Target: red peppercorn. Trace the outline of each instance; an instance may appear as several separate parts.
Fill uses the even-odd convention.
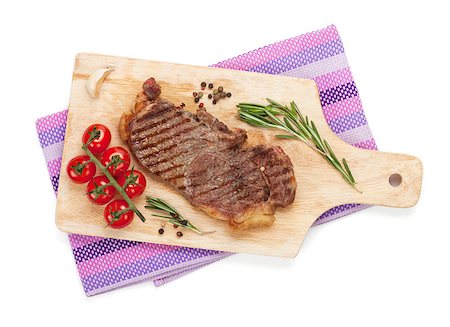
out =
[[[204,107],[204,103],[200,103],[199,106],[199,108],[203,108]]]

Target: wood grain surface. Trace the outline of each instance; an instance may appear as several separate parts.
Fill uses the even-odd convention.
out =
[[[358,149],[339,139],[329,128],[323,116],[319,96],[315,82],[310,80],[214,68],[200,67],[93,54],[82,53],[76,57],[64,148],[56,214],[56,224],[64,232],[227,251],[287,257],[295,257],[311,224],[325,211],[340,204],[355,203],[399,207],[411,207],[418,201],[422,180],[422,165],[419,159],[407,155]],[[117,127],[122,112],[129,109],[143,82],[150,77],[155,77],[162,87],[162,97],[176,104],[186,103],[186,109],[194,112],[197,106],[193,101],[192,92],[199,89],[201,81],[213,82],[216,86],[221,85],[234,95],[213,105],[208,100],[204,101],[208,111],[231,128],[236,127],[247,129],[250,138],[262,134],[267,143],[280,145],[292,160],[298,185],[296,197],[293,205],[276,211],[276,221],[272,227],[238,232],[230,230],[226,223],[212,218],[191,206],[181,194],[147,174],[147,187],[144,194],[163,198],[172,204],[197,227],[205,231],[217,231],[213,234],[199,235],[186,230],[182,239],[176,236],[177,229],[167,226],[164,235],[157,234],[162,222],[152,217],[150,211],[144,208],[146,198],[142,196],[133,201],[148,220],[144,224],[136,217],[130,225],[123,229],[105,228],[103,217],[104,206],[97,206],[88,201],[85,195],[85,185],[73,184],[65,173],[65,167],[72,157],[82,154],[81,137],[86,127],[94,123],[101,123],[111,128],[112,136],[111,146],[128,146],[119,139]],[[238,119],[235,105],[240,102],[265,103],[266,96],[285,104],[294,99],[302,112],[313,120],[324,139],[328,141],[339,158],[346,158],[362,193],[358,193],[342,179],[338,172],[318,154],[299,141],[274,139],[274,130],[252,128]],[[91,73],[113,63],[117,69],[106,78],[98,99],[91,99],[86,90],[86,80]],[[390,186],[389,177],[394,173],[402,176],[402,183],[396,187]],[[145,169],[134,162],[137,168],[146,173]]]

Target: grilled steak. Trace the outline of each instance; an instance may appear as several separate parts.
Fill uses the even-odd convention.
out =
[[[271,225],[274,219],[274,212],[277,207],[284,207],[292,203],[295,196],[296,184],[292,164],[288,156],[277,146],[258,145],[251,147],[244,144],[247,136],[245,131],[241,129],[231,130],[224,124],[201,108],[194,114],[184,110],[165,100],[159,98],[160,85],[152,77],[143,84],[143,89],[137,96],[133,112],[123,113],[119,128],[122,139],[127,140],[132,152],[140,163],[152,173],[160,177],[176,188],[189,200],[192,205],[203,210],[213,217],[228,221],[231,226],[242,228],[250,228]]]

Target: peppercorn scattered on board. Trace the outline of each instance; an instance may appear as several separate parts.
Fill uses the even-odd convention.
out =
[[[63,232],[190,247],[284,257],[295,257],[307,232],[315,220],[325,211],[341,204],[355,203],[403,208],[415,205],[419,198],[422,180],[422,165],[420,160],[410,155],[364,150],[348,145],[333,133],[324,119],[318,91],[315,82],[311,80],[214,68],[202,67],[85,53],[76,56],[69,109],[56,212],[56,224]],[[213,219],[203,212],[191,206],[183,196],[165,183],[153,177],[133,159],[132,164],[147,176],[147,185],[144,194],[133,202],[148,220],[144,223],[135,216],[131,224],[121,229],[106,228],[103,216],[104,207],[93,204],[86,200],[85,185],[71,183],[65,172],[65,168],[70,159],[83,153],[81,149],[81,137],[87,126],[96,123],[106,125],[112,132],[112,145],[129,148],[119,137],[118,126],[122,112],[130,108],[144,81],[151,76],[155,77],[162,86],[162,97],[178,105],[184,103],[184,109],[194,112],[198,106],[192,95],[203,81],[223,86],[233,97],[221,99],[214,105],[208,100],[203,101],[207,111],[231,128],[241,128],[246,130],[250,140],[257,139],[268,144],[281,146],[293,163],[297,186],[294,204],[276,211],[276,220],[271,227],[237,231],[229,228],[226,222]],[[361,193],[344,181],[338,171],[319,154],[300,141],[274,138],[279,130],[252,127],[238,118],[236,107],[238,103],[266,103],[266,97],[286,105],[295,100],[303,114],[313,120],[322,137],[328,141],[337,157],[346,159]],[[151,216],[151,211],[145,208],[145,195],[151,195],[166,200],[201,231],[216,231],[202,235],[180,228],[176,229],[167,224],[164,233],[160,235],[161,221]],[[115,69],[106,76],[99,90],[99,98],[92,98],[86,90],[86,84],[90,75],[97,70],[111,66]],[[177,231],[182,231],[183,237],[177,236]]]

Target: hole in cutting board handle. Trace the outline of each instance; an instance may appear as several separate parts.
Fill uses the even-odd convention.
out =
[[[391,175],[390,174],[389,180],[389,184],[394,187],[398,187],[402,182],[402,176],[399,174],[395,173]]]

